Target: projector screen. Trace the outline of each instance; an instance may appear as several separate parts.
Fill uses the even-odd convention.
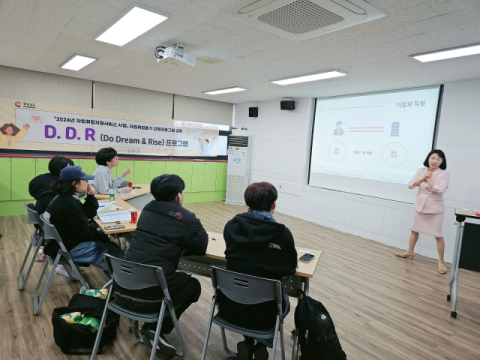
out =
[[[415,194],[408,190],[407,183],[414,175],[417,169],[421,167],[433,144],[439,99],[440,87],[435,87],[323,99],[316,99],[315,116],[313,130],[310,168],[309,185],[336,190],[406,202],[413,202]]]

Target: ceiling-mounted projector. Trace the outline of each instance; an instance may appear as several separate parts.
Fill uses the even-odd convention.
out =
[[[196,59],[188,54],[184,53],[184,44],[178,43],[171,47],[158,46],[155,50],[155,56],[157,57],[157,61],[166,64],[170,64],[175,66],[180,69],[186,70],[194,67],[196,63]]]

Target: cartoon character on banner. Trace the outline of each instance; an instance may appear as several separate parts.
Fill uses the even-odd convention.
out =
[[[214,136],[211,142],[209,139],[205,139],[202,143],[202,139],[200,138],[198,138],[199,144],[204,156],[211,156],[211,150],[213,147],[215,142],[215,138]]]
[[[3,125],[0,129],[0,148],[12,149],[16,148],[17,143],[21,141],[27,134],[30,125],[26,124],[20,129],[12,123],[8,123]]]

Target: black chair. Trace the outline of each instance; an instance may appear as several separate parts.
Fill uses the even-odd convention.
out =
[[[105,260],[114,282],[123,288],[132,291],[136,291],[153,287],[161,287],[163,291],[163,297],[159,312],[147,313],[136,312],[125,308],[117,300],[111,300],[112,290],[112,286],[110,286],[105,308],[102,317],[91,357],[91,360],[95,359],[97,354],[108,310],[118,314],[129,319],[132,331],[136,332],[136,328],[133,322],[157,323],[156,331],[154,336],[150,360],[155,359],[159,338],[163,320],[166,315],[166,309],[168,308],[169,314],[172,319],[174,325],[179,339],[182,351],[177,351],[176,356],[184,357],[186,353],[186,349],[168,289],[163,270],[161,267],[139,264],[116,258],[108,254],[105,254]]]
[[[280,281],[256,277],[242,274],[226,270],[220,267],[213,266],[210,268],[212,283],[214,289],[214,293],[201,360],[205,359],[211,328],[212,322],[220,326],[224,348],[227,353],[232,356],[237,357],[237,354],[229,349],[226,340],[225,329],[250,337],[255,338],[269,339],[273,337],[273,346],[271,360],[275,359],[276,347],[279,331],[281,339],[281,350],[282,360],[285,360],[283,327],[282,310],[282,287]],[[275,325],[268,329],[261,330],[251,329],[239,326],[228,321],[218,312],[214,317],[215,305],[218,305],[218,289],[231,300],[238,303],[249,305],[264,303],[270,301],[276,301],[278,310],[275,321]]]
[[[27,209],[27,220],[29,224],[33,224],[35,227],[35,231],[30,237],[30,244],[26,253],[18,275],[19,290],[23,291],[29,278],[34,262],[38,255],[40,248],[44,244],[44,239],[43,222],[34,207],[33,203],[25,203],[24,205]],[[30,264],[25,277],[23,277],[23,272],[32,248],[33,247],[35,248],[33,256],[31,259]]]
[[[66,265],[65,268],[69,278],[74,281],[79,280],[86,289],[90,289],[89,285],[81,273],[76,263],[73,261],[65,247],[62,240],[55,227],[42,214],[40,217],[44,224],[44,237],[47,242],[51,241],[55,241],[59,244],[59,249],[55,258],[48,256],[46,260],[40,277],[34,292],[34,315],[36,315],[40,312],[46,297],[50,285],[58,265]],[[53,266],[44,289],[40,298],[39,297],[39,292],[47,267],[51,264]],[[72,275],[68,269],[69,265],[74,272],[77,278]],[[83,266],[84,264],[77,264]]]

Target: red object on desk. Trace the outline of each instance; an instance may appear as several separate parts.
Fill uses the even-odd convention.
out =
[[[138,213],[136,210],[135,211],[131,211],[131,222],[132,224],[136,224],[137,223]]]
[[[128,185],[129,188],[132,188],[133,187],[133,183],[131,182],[129,182]]]

